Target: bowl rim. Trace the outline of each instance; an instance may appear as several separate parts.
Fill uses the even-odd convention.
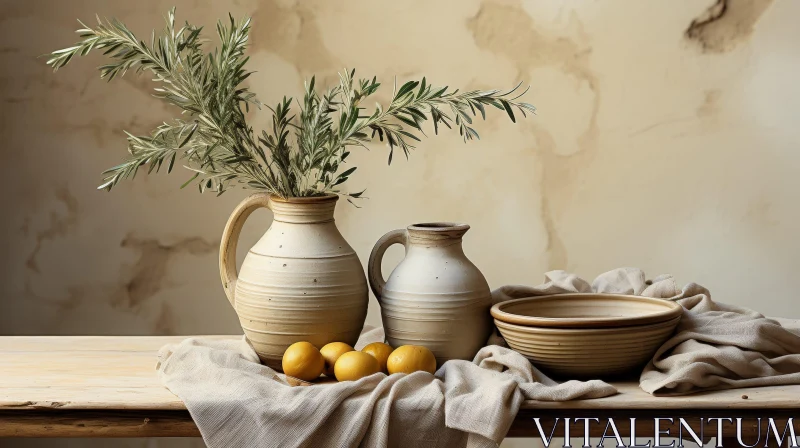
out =
[[[680,322],[681,318],[679,316],[666,321],[646,324],[617,327],[572,328],[556,327],[545,327],[515,324],[496,319],[493,321],[502,335],[503,329],[514,330],[526,335],[541,336],[563,336],[567,337],[576,335],[583,336],[595,336],[599,337],[610,336],[622,336],[646,332],[656,332],[669,329],[673,330]]]
[[[676,302],[667,299],[621,294],[593,293],[563,293],[528,297],[500,302],[492,306],[490,312],[495,319],[509,324],[550,328],[613,328],[643,325],[664,322],[674,319],[682,315],[683,307]],[[557,300],[587,300],[585,299],[597,298],[627,301],[643,302],[660,306],[664,308],[660,311],[639,316],[617,317],[590,317],[556,318],[536,316],[526,316],[505,311],[503,309],[512,305],[524,302],[548,301]]]

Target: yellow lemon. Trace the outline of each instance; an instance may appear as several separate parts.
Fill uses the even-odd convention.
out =
[[[339,357],[334,366],[335,376],[338,381],[354,381],[367,376],[371,375],[380,371],[379,365],[377,360],[369,354],[357,351],[352,351],[343,354]]]
[[[320,352],[315,346],[308,342],[298,342],[289,346],[284,353],[282,360],[282,367],[285,374],[305,381],[311,381],[319,377],[323,370],[324,366],[324,360]]]
[[[436,369],[436,360],[432,352],[425,347],[412,345],[406,345],[397,348],[392,352],[387,361],[388,374],[401,373],[412,373],[416,371],[425,371],[433,374]]]
[[[380,370],[385,373],[387,373],[387,361],[389,357],[393,350],[392,347],[387,344],[379,342],[375,342],[367,345],[361,351],[369,354],[376,358],[379,364]]]
[[[341,355],[347,352],[354,351],[354,347],[342,342],[334,342],[327,344],[320,349],[320,352],[325,362],[324,372],[326,376],[331,377],[334,375],[334,367],[336,362]]]

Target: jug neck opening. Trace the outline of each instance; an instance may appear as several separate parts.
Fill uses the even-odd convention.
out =
[[[407,227],[409,237],[413,240],[433,241],[456,240],[460,240],[465,233],[469,230],[470,226],[466,224],[449,222],[430,222],[428,223],[418,223]]]
[[[282,198],[277,196],[270,196],[269,208],[273,211],[275,221],[291,223],[300,223],[304,224],[333,222],[335,206],[338,199],[338,195],[327,195],[323,196]]]

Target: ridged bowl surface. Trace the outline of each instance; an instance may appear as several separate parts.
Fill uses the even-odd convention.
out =
[[[492,311],[498,329],[510,347],[527,358],[538,368],[549,374],[563,378],[614,378],[638,372],[652,357],[655,352],[673,333],[681,318],[682,308],[679,304],[659,299],[635,300],[630,298],[647,299],[642,297],[593,294],[565,294],[561,295],[536,297],[505,302],[493,306]],[[602,296],[598,307],[593,308],[589,296]],[[538,321],[541,325],[525,324],[525,322]],[[542,308],[538,311],[534,304],[541,304]],[[556,302],[567,298],[562,304]],[[512,314],[518,311],[525,314]]]

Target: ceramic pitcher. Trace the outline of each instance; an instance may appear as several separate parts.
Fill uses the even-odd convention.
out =
[[[339,341],[354,345],[362,329],[367,312],[368,298],[367,283],[362,266],[356,254],[337,229],[334,220],[334,210],[338,196],[281,199],[264,194],[255,194],[246,199],[234,210],[223,233],[220,252],[220,272],[225,291],[239,318],[242,329],[264,364],[280,370],[282,356],[286,348],[294,342],[307,341],[319,348],[330,342]],[[248,252],[238,273],[236,267],[236,247],[244,222],[251,213],[262,206],[272,210],[274,217],[270,227],[259,241]]]
[[[436,357],[439,365],[450,359],[472,360],[477,351],[485,344],[491,331],[491,294],[488,284],[481,272],[465,255],[462,248],[462,237],[470,227],[466,224],[444,223],[423,223],[392,231],[380,238],[372,250],[368,265],[368,277],[373,291],[380,304],[383,324],[388,342],[394,347],[405,345],[421,345],[430,349]],[[381,262],[386,249],[393,244],[405,245],[405,257],[385,281],[382,275]]]

